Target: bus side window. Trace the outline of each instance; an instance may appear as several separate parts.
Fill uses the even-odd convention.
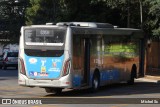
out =
[[[82,49],[81,44],[81,39],[79,35],[74,35],[73,38],[73,68],[76,69],[81,69],[82,67],[82,59],[81,56],[82,58],[81,54],[82,50],[81,47]]]

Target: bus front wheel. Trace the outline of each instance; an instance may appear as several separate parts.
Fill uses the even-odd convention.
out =
[[[127,81],[127,84],[132,85],[134,84],[134,78],[136,78],[137,68],[135,64],[133,64],[131,71],[130,78],[131,79]]]

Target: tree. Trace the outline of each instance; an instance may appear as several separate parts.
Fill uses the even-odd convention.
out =
[[[18,43],[19,39],[20,31],[21,26],[25,24],[24,22],[25,22],[24,16],[25,10],[26,5],[28,0],[4,0],[0,2],[0,20],[1,24],[0,29],[1,35],[0,33],[1,38],[3,36],[4,39],[9,39],[8,43]]]
[[[141,28],[150,35],[159,35],[160,30],[159,29],[159,22],[160,18],[159,14],[160,12],[159,0],[30,0],[30,5],[27,9],[26,14],[26,23],[30,25],[31,24],[43,24],[47,22],[68,21],[98,22],[109,23],[122,27]],[[143,16],[143,22],[141,26],[141,23],[141,12]],[[143,7],[142,12],[140,7]]]
[[[27,25],[36,24],[45,24],[47,22],[53,22],[57,19],[58,15],[59,4],[59,0],[30,0],[30,4],[28,8],[26,10],[26,23]]]
[[[61,18],[64,21],[81,21],[86,22],[84,21],[97,22],[106,22],[114,24],[120,24],[118,23],[122,21],[116,20],[115,21],[113,17],[115,17],[119,19],[121,19],[119,14],[120,10],[117,8],[115,8],[116,3],[114,2],[116,1],[106,0],[80,0],[82,1],[76,0],[63,0],[60,2],[61,10]],[[113,4],[115,5],[112,5]]]
[[[61,2],[62,16],[62,20],[69,21],[86,21],[105,22],[122,27],[127,27],[127,23],[128,25],[128,27],[139,28],[141,27],[140,24],[139,4],[139,0],[100,0],[80,0],[82,1],[76,0],[63,0],[62,4]]]
[[[154,37],[155,36],[160,36],[160,0],[146,0],[146,4],[150,5],[149,6],[149,15],[148,13],[150,20],[148,21],[148,25],[152,31]]]

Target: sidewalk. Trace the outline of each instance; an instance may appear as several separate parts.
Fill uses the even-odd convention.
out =
[[[145,77],[136,79],[136,81],[140,81],[149,82],[160,83],[160,76],[155,76],[145,75]]]

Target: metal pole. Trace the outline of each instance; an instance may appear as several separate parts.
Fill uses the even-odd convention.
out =
[[[158,72],[160,68],[160,61],[159,60],[160,58],[159,54],[160,56],[160,49],[159,51],[160,47],[160,35],[158,38]],[[159,75],[160,73],[156,73]],[[159,26],[160,28],[160,23]]]
[[[160,45],[160,35],[158,38],[158,72],[160,68],[160,60],[159,62],[160,56],[159,57],[160,54],[160,49],[159,51]],[[156,75],[159,74],[157,71]]]
[[[140,62],[142,63],[141,66],[142,67],[140,72],[140,76],[143,77],[144,77],[144,59],[145,61],[144,56],[145,53],[143,52],[145,51],[144,46],[144,40],[142,40],[141,43],[142,47],[141,45],[141,59],[139,60],[143,60]],[[140,10],[140,20],[141,26],[140,24],[142,30],[143,28],[143,20],[142,7],[142,0],[139,0],[139,4],[140,8],[139,6]]]
[[[127,10],[128,14],[127,19],[127,26],[129,29],[130,25],[130,0],[127,0]]]
[[[141,25],[141,29],[143,29],[143,17],[142,10],[143,12],[142,7],[142,2],[143,1],[139,0],[140,8],[140,19]]]

